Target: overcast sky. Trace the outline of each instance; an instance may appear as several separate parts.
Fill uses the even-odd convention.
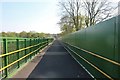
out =
[[[50,33],[59,33],[60,31],[59,25],[57,25],[57,23],[59,20],[60,19],[58,15],[59,10],[58,5],[57,6],[59,0],[1,0],[0,3],[0,23],[2,27],[0,27],[1,28],[0,31],[13,31],[15,32],[28,31],[26,32],[31,31],[41,32]],[[117,2],[120,0],[109,0],[112,1]]]

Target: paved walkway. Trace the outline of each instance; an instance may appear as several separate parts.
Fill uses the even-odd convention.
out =
[[[76,62],[71,56],[64,48],[59,42],[59,41],[56,40],[47,51],[41,60],[31,73],[28,77],[29,78],[91,78],[91,76]]]

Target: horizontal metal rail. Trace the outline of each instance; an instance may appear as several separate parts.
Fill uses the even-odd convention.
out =
[[[70,44],[66,42],[63,42],[71,46],[83,51],[88,53],[92,55],[105,60],[109,62],[118,66],[120,66],[120,63],[112,60],[104,57],[96,54],[92,52],[86,50],[78,47]]]
[[[105,76],[111,80],[115,80],[112,78],[106,73],[93,64],[83,57],[77,54],[77,53],[67,46],[66,46],[68,49],[74,53],[83,60],[93,67]],[[68,50],[67,51],[70,53]]]
[[[0,37],[1,41],[0,40],[1,45],[0,46],[1,48],[0,55],[1,53],[0,58],[1,62],[0,71],[0,75],[2,78],[2,79],[7,77],[13,73],[11,72],[9,71],[16,71],[15,68],[17,69],[24,64],[33,57],[40,51],[38,50],[42,50],[45,47],[51,42],[54,40],[51,38],[13,38],[7,37],[9,38]]]
[[[0,72],[5,69],[16,63],[21,60],[25,58],[33,53],[37,51],[41,48],[46,45],[46,44],[42,46],[41,46],[37,49],[33,51],[19,59],[6,66],[0,69]]]
[[[23,51],[26,49],[28,49],[39,45],[47,42],[47,41],[40,43],[36,45],[31,46],[17,50],[4,54],[0,55],[0,57],[2,57],[13,54],[18,52]]]

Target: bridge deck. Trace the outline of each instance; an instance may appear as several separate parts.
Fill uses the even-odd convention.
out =
[[[31,73],[28,78],[91,78],[91,76],[76,62],[71,56],[64,48],[59,42],[60,41],[54,41],[54,42],[51,46],[47,51],[42,59]]]

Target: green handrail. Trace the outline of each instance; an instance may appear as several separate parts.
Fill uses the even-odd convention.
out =
[[[0,70],[0,76],[3,78],[9,77],[14,71],[17,71],[15,70],[21,67],[21,66],[27,62],[33,58],[31,57],[34,57],[39,51],[40,50],[47,46],[49,43],[53,41],[53,39],[51,38],[18,38],[4,37],[0,37],[1,41],[0,40],[1,46],[0,44],[1,49],[0,54],[1,65]]]

